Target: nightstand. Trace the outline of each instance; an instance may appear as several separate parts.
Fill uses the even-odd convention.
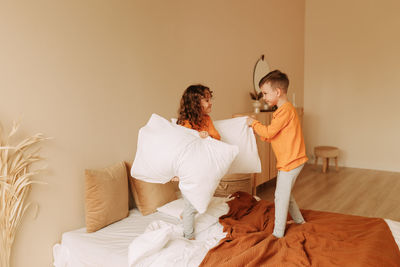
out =
[[[221,180],[215,192],[214,196],[221,197],[226,197],[229,195],[238,191],[242,191],[246,192],[250,194],[253,194],[254,174],[226,174]]]

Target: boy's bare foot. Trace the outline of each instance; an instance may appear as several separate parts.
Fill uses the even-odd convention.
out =
[[[295,221],[294,220],[290,220],[285,223],[288,225],[295,223]]]

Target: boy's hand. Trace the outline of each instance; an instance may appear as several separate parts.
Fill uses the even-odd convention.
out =
[[[179,182],[179,177],[175,176],[170,180],[174,182]]]
[[[251,126],[254,121],[254,119],[250,117],[248,117],[247,120],[247,125],[251,127]]]
[[[203,138],[203,139],[208,137],[209,135],[207,131],[200,131],[199,134],[200,137]]]

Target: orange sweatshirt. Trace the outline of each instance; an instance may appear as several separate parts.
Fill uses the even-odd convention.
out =
[[[204,117],[205,121],[205,126],[198,130],[199,132],[202,131],[207,131],[209,135],[210,136],[215,139],[220,140],[221,138],[218,132],[215,128],[212,121],[211,117],[209,115],[205,115]],[[183,126],[192,129],[192,127],[189,121],[185,119],[184,124],[181,125]]]
[[[290,102],[286,102],[275,111],[272,116],[271,124],[267,126],[261,124],[259,121],[255,120],[251,125],[256,133],[260,136],[262,140],[270,142],[277,159],[277,170],[289,171],[299,166],[307,161],[308,159],[305,152],[305,147],[303,135],[299,119],[296,110]]]

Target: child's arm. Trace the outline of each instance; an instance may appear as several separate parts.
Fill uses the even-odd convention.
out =
[[[211,117],[208,116],[209,120],[208,125],[208,132],[211,137],[218,140],[221,140],[221,137],[217,130],[216,130],[212,121]]]
[[[247,125],[250,127],[252,127],[253,122],[256,121],[256,120],[250,117],[248,117],[247,120]],[[260,139],[263,141],[268,141],[267,139],[261,136],[260,135]]]
[[[291,113],[286,110],[281,110],[283,111],[279,112],[275,118],[273,118],[270,125],[264,125],[260,122],[251,118],[248,118],[247,122],[249,126],[253,128],[257,135],[258,135],[263,139],[268,142],[285,127],[286,127],[290,120],[290,114]]]

